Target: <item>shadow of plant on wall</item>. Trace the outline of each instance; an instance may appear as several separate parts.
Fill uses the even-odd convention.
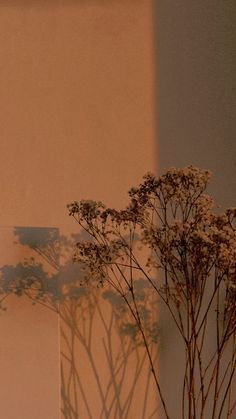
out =
[[[130,204],[123,210],[108,209],[101,202],[87,201],[74,202],[68,206],[69,213],[79,225],[79,235],[68,238],[55,236],[53,229],[41,231],[36,241],[37,231],[15,228],[15,233],[20,243],[34,251],[35,257],[30,257],[15,266],[2,266],[1,271],[2,305],[9,294],[23,295],[57,313],[61,321],[61,359],[62,411],[64,419],[76,419],[80,417],[126,419],[139,415],[139,419],[163,418],[200,419],[207,417],[214,419],[233,418],[236,404],[234,398],[236,354],[236,233],[235,228],[236,208],[230,208],[222,214],[213,212],[213,201],[205,192],[210,176],[209,172],[189,166],[183,169],[171,169],[158,179],[148,173],[139,186],[130,190]],[[157,355],[173,323],[181,343],[178,347],[181,369],[177,376],[168,376],[168,389],[164,388],[160,361],[157,365]],[[170,385],[172,380],[175,386],[174,391],[178,396],[176,404],[170,409],[174,395]],[[171,355],[176,352],[176,347],[169,348]],[[74,253],[72,264],[71,259],[72,248]]]
[[[110,287],[98,286],[94,282],[88,285],[84,283],[85,273],[80,264],[74,264],[71,260],[72,251],[75,241],[81,240],[88,237],[82,233],[77,236],[67,237],[59,237],[57,229],[49,228],[29,228],[15,227],[14,232],[18,244],[23,246],[29,251],[25,260],[14,265],[6,265],[1,267],[1,309],[6,310],[7,297],[14,294],[20,297],[27,297],[35,304],[40,304],[60,317],[61,349],[61,388],[62,414],[65,419],[76,419],[80,417],[97,418],[129,418],[133,403],[137,403],[137,394],[139,394],[140,418],[152,418],[156,411],[155,404],[150,413],[150,399],[149,392],[151,385],[151,375],[147,363],[147,358],[137,326],[122,298]],[[152,298],[149,285],[145,280],[137,278],[135,285],[135,291],[147,336],[154,359],[157,354],[157,343],[156,302]],[[140,396],[140,384],[143,389]]]

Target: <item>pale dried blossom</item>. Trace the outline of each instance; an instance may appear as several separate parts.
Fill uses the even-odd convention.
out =
[[[131,188],[129,192],[130,203],[123,211],[107,208],[99,202],[87,201],[75,202],[68,206],[69,212],[91,236],[92,241],[78,243],[75,259],[88,267],[88,281],[108,282],[125,302],[133,316],[133,323],[127,322],[123,334],[131,334],[133,339],[142,338],[151,362],[151,369],[157,381],[148,346],[148,339],[157,332],[157,323],[150,323],[149,314],[133,290],[136,279],[135,273],[139,272],[150,287],[152,294],[158,295],[167,306],[183,338],[187,353],[192,353],[193,357],[202,356],[198,352],[201,344],[198,339],[203,339],[209,311],[216,312],[217,337],[217,349],[214,356],[221,358],[223,349],[231,336],[235,336],[236,328],[236,232],[235,228],[236,208],[231,208],[222,214],[214,214],[214,203],[211,197],[205,193],[211,175],[210,171],[190,166],[182,169],[171,168],[162,176],[156,179],[153,174],[147,173],[138,187]],[[184,391],[194,379],[192,371],[198,361],[188,356],[187,360]],[[189,391],[189,405],[194,406],[195,396]],[[205,404],[203,386],[199,391],[202,395],[202,416]],[[219,304],[220,295],[224,296],[223,309]],[[147,252],[138,252],[140,243]],[[219,318],[223,318],[223,327],[220,328]],[[159,392],[164,409],[165,405]]]
[[[235,208],[228,209],[224,214],[216,215],[212,212],[214,204],[212,199],[205,192],[208,183],[211,175],[210,171],[202,170],[192,166],[181,169],[171,168],[157,180],[153,174],[148,173],[144,176],[143,183],[130,189],[129,193],[131,200],[126,209],[120,211],[106,207],[101,202],[89,201],[74,202],[68,206],[70,215],[76,217],[80,224],[88,230],[97,243],[79,243],[75,258],[88,264],[93,270],[115,263],[121,256],[126,257],[128,243],[125,236],[127,230],[140,231],[141,242],[151,250],[155,256],[147,259],[147,267],[158,267],[171,273],[171,286],[179,287],[179,283],[188,283],[190,293],[194,293],[196,299],[200,296],[201,287],[198,283],[207,279],[214,265],[224,272],[226,279],[229,269],[234,265],[236,250],[236,238],[235,231],[232,225],[236,212]],[[176,278],[172,275],[175,270]],[[102,235],[104,242],[100,239]]]

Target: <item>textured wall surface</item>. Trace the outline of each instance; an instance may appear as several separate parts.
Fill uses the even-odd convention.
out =
[[[140,181],[144,171],[155,170],[155,133],[154,49],[152,2],[148,0],[128,1],[93,0],[63,1],[50,0],[46,1],[23,0],[7,2],[0,0],[0,95],[1,99],[0,112],[1,129],[0,152],[0,167],[1,193],[0,216],[2,225],[37,226],[57,226],[63,232],[77,231],[77,226],[67,215],[66,203],[84,198],[100,199],[111,205],[125,205],[127,188]],[[12,393],[10,398],[3,392],[2,415],[8,419],[15,419],[24,404],[24,419],[56,419],[59,415],[58,403],[59,391],[58,366],[58,335],[57,318],[28,304],[23,305],[22,300],[13,299],[5,316],[0,318],[2,331],[1,338],[4,356],[0,357],[2,374],[8,382],[17,373],[18,378],[12,386]],[[44,386],[39,369],[43,362],[48,383]],[[24,362],[33,367],[28,377],[24,372]],[[20,355],[12,359],[9,344]],[[47,346],[47,356],[34,349]],[[7,243],[1,264],[7,263],[4,258],[8,251]],[[32,347],[25,344],[31,335]],[[23,379],[19,391],[19,376]],[[33,373],[37,379],[31,383]],[[48,392],[48,387],[53,388],[53,393]],[[32,398],[38,392],[42,396]],[[99,332],[96,338],[101,343]],[[14,263],[19,259],[16,253]],[[27,327],[21,327],[25,320]],[[22,362],[18,370],[19,358]],[[30,406],[26,401],[31,398]]]
[[[20,1],[9,5],[1,2],[0,29],[0,52],[1,56],[0,83],[1,107],[0,111],[1,129],[0,175],[2,184],[1,203],[1,221],[2,225],[72,226],[65,207],[71,200],[92,197],[104,200],[111,204],[125,202],[125,194],[130,185],[139,181],[144,171],[154,168],[154,72],[153,19],[150,1],[113,2],[99,1],[50,2]]]
[[[171,166],[181,167],[191,164],[214,171],[211,190],[220,205],[225,206],[233,206],[235,201],[236,181],[235,175],[236,165],[236,129],[235,125],[236,113],[236,33],[235,24],[236,4],[234,0],[227,1],[215,0],[191,2],[185,0],[174,7],[171,1],[159,0],[155,2],[156,54],[158,79],[157,88],[158,118],[159,164],[159,170],[162,171]]]
[[[225,1],[215,0],[182,1],[174,5],[172,1],[158,0],[155,4],[156,57],[157,69],[157,88],[156,92],[158,112],[158,172],[163,173],[169,166],[182,167],[191,164],[206,169],[210,169],[213,173],[209,191],[213,196],[217,204],[224,208],[235,206],[236,190],[236,124],[236,31],[235,26],[236,4],[234,0]],[[180,395],[176,390],[180,388],[181,368],[178,333],[170,326],[170,333],[165,335],[162,344],[161,370],[168,394],[172,402],[171,414],[177,415],[175,408]],[[170,381],[170,375],[176,378]]]

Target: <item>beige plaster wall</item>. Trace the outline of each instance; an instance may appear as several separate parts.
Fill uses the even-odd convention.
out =
[[[0,115],[1,127],[0,150],[0,172],[1,186],[0,217],[2,225],[39,226],[58,226],[63,233],[76,230],[76,226],[67,215],[66,204],[75,199],[88,198],[100,199],[111,205],[123,205],[126,201],[125,191],[133,184],[137,183],[146,170],[155,170],[155,134],[153,17],[151,0],[109,1],[34,1],[27,0],[7,2],[2,0],[0,4]],[[59,418],[59,396],[58,361],[58,337],[57,318],[39,310],[33,312],[32,306],[13,300],[9,305],[9,315],[0,318],[1,330],[1,371],[12,390],[10,397],[4,393],[5,402],[0,409],[7,419],[19,417],[20,405],[17,401],[20,395],[32,399],[31,410],[25,410],[24,419]],[[33,383],[24,373],[25,359],[38,379]],[[12,357],[8,349],[9,344],[22,354],[22,362],[18,369],[18,357]],[[40,367],[44,357],[46,381],[40,380]],[[46,347],[48,352],[46,358],[34,348]],[[14,383],[14,373],[23,378],[20,386]],[[35,393],[40,392],[41,398],[33,398],[32,385]],[[33,347],[23,344],[31,338]],[[18,310],[21,315],[20,326],[17,322]],[[3,246],[8,254],[7,241]],[[6,384],[2,380],[1,393]],[[42,414],[42,398],[44,398],[44,410]],[[48,387],[53,388],[53,393],[48,392]],[[25,321],[28,327],[22,327]],[[16,252],[15,261],[19,258]]]
[[[1,126],[1,157],[0,171],[2,187],[1,200],[1,224],[6,225],[43,225],[72,226],[65,207],[70,200],[91,196],[113,203],[124,201],[124,191],[133,183],[138,181],[145,170],[152,169],[155,164],[154,147],[153,30],[151,1],[87,1],[51,3],[47,7],[39,2],[15,2],[12,6],[2,5],[0,11],[0,32],[1,80],[0,84],[1,106],[0,112]]]

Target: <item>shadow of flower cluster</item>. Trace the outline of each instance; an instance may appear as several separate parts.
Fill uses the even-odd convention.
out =
[[[1,309],[5,311],[7,307],[7,298],[13,295],[30,299],[33,305],[38,304],[54,312],[60,319],[61,351],[61,380],[62,414],[65,419],[77,419],[79,415],[86,414],[89,419],[93,417],[85,385],[82,379],[83,371],[79,362],[78,352],[83,353],[87,363],[87,368],[91,368],[91,380],[95,382],[101,405],[101,418],[109,418],[110,411],[117,418],[128,419],[130,409],[134,400],[135,389],[139,381],[144,378],[144,369],[147,356],[138,350],[142,344],[135,322],[123,302],[111,288],[98,285],[95,280],[88,282],[87,274],[83,264],[73,263],[72,256],[76,241],[87,239],[88,235],[81,232],[70,237],[60,236],[57,228],[36,228],[14,227],[15,244],[25,256],[23,261],[10,265],[5,265],[0,268],[0,281]],[[154,345],[157,339],[155,320],[152,315],[153,310],[150,299],[150,290],[141,280],[137,282],[135,293],[140,302],[140,308],[145,325]],[[108,378],[103,382],[99,377],[99,366],[100,362],[97,358],[95,323],[100,324],[101,342],[109,373]],[[127,365],[131,357],[135,362],[135,369],[130,375]],[[143,418],[145,418],[147,396],[144,396]],[[124,390],[127,378],[130,386]],[[150,380],[148,374],[147,387]]]

